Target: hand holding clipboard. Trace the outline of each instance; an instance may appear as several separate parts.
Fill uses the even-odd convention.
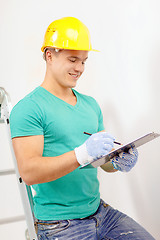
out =
[[[95,160],[90,163],[88,163],[80,167],[80,169],[91,168],[96,168],[108,162],[114,157],[118,155],[123,152],[128,152],[129,149],[133,147],[137,148],[144,144],[145,144],[150,141],[160,136],[160,134],[152,132],[152,133],[147,134],[129,143],[122,146],[117,149],[112,151],[103,157]]]

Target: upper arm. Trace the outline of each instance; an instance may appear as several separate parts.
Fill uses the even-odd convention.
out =
[[[12,141],[13,146],[20,174],[23,174],[24,171],[27,171],[33,162],[31,159],[38,156],[42,156],[43,152],[44,139],[43,132],[43,126],[42,122],[43,116],[41,109],[40,110],[39,105],[35,103],[32,99],[28,98],[24,98],[24,99],[19,102],[19,103],[15,105],[11,112],[10,117],[10,126]]]
[[[30,164],[34,164],[35,163],[31,160],[36,157],[41,157],[43,153],[44,142],[44,138],[43,135],[35,135],[35,136],[17,137],[13,138],[12,141],[13,147],[15,154],[18,166],[19,171],[22,176],[26,170],[32,165]]]

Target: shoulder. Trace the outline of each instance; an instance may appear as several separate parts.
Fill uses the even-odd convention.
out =
[[[11,113],[12,115],[15,111],[17,114],[19,110],[20,111],[24,113],[30,110],[35,109],[33,110],[37,111],[35,110],[39,108],[38,93],[38,91],[39,91],[37,87],[36,89],[32,91],[32,92],[28,94],[15,105],[12,110]]]
[[[41,119],[39,118],[41,118],[43,114],[43,110],[40,105],[39,103],[38,96],[38,88],[37,88],[31,92],[27,95],[16,104],[13,108],[10,115],[10,120],[11,122],[15,120],[17,121],[19,118],[19,120],[33,118],[33,117]]]
[[[75,90],[73,90],[76,95],[80,98],[86,101],[92,102],[93,103],[97,103],[97,101],[95,100],[96,99],[91,96],[83,94]]]
[[[100,107],[96,99],[91,96],[80,93],[78,91],[74,90],[75,94],[82,100],[87,103],[91,105],[90,106],[94,107],[92,108],[100,109]]]
[[[43,115],[43,111],[40,106],[38,101],[35,99],[37,98],[35,92],[37,91],[34,91],[32,92],[26,96],[15,105],[12,110],[10,116],[10,126],[12,139],[14,137],[20,136],[37,135],[41,135],[43,131],[42,132],[44,113]]]

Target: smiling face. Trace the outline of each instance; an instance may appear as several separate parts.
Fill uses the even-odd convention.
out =
[[[50,55],[46,52],[47,69],[50,75],[50,81],[52,81],[60,86],[64,88],[72,88],[76,86],[77,81],[84,71],[85,65],[85,61],[87,60],[88,56],[88,51],[70,50],[60,50],[60,52],[56,53],[52,51],[50,51]]]

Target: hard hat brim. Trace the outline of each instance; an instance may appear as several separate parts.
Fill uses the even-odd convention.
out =
[[[79,49],[65,48],[59,48],[52,46],[45,46],[44,48],[44,45],[41,49],[41,50],[43,53],[46,48],[51,48],[63,50],[71,50],[84,51],[88,51],[101,52],[99,50],[93,49],[88,49],[90,50],[84,49]]]

